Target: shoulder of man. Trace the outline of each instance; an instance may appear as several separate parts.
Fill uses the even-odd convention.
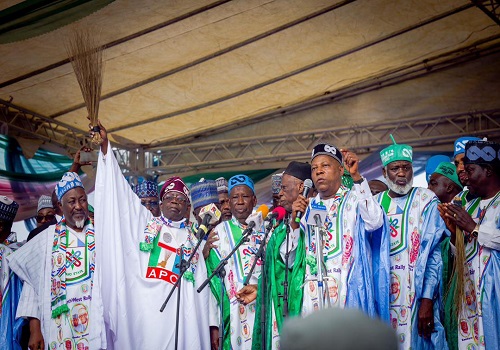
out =
[[[41,232],[47,229],[49,226],[54,225],[57,223],[55,219],[51,221],[45,223],[39,227],[37,227],[31,231],[30,232],[27,238],[27,241],[29,241],[39,234]]]

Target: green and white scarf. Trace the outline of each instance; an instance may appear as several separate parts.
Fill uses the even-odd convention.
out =
[[[55,318],[60,315],[69,311],[66,301],[66,269],[71,266],[72,262],[67,260],[68,234],[68,229],[66,225],[66,219],[63,217],[57,225],[56,224],[52,249],[52,257],[51,261],[52,265],[51,280],[51,302],[52,318]],[[95,249],[95,237],[93,224],[90,219],[87,219],[85,223],[85,237],[86,247],[91,257]],[[91,287],[93,284],[93,276],[95,269],[95,260],[90,257],[89,268],[91,283]],[[63,260],[62,258],[62,263],[58,263],[61,259],[57,258],[62,254]]]

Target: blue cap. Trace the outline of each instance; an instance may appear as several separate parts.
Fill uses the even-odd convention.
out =
[[[453,157],[455,158],[457,155],[466,153],[465,152],[465,145],[470,141],[479,141],[483,140],[477,137],[469,136],[464,136],[466,137],[461,137],[456,140],[454,144],[454,153]]]
[[[440,163],[444,162],[451,163],[451,161],[449,157],[444,155],[436,155],[431,157],[430,157],[427,162],[425,170],[426,172],[426,179],[428,183],[429,181],[431,176],[435,171],[439,165]]]
[[[152,197],[158,198],[158,184],[152,181],[143,181],[140,183],[133,189],[139,198],[143,198]]]
[[[191,188],[191,197],[193,209],[196,209],[207,205],[213,203],[219,203],[219,199],[217,189],[217,183],[213,180],[207,180],[202,178],[199,182],[193,184]]]
[[[254,184],[254,183],[252,179],[246,175],[242,174],[241,174],[233,176],[229,179],[228,183],[228,187],[229,193],[231,192],[232,188],[236,187],[234,186],[244,185],[250,188],[255,195]]]

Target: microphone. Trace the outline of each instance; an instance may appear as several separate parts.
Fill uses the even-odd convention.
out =
[[[244,236],[251,232],[255,226],[258,230],[259,229],[263,226],[264,220],[263,221],[263,216],[267,216],[269,209],[266,204],[261,204],[258,208],[256,212],[252,214],[246,219],[247,227],[243,232],[242,235]]]
[[[274,209],[273,210],[265,219],[266,221],[270,221],[274,219],[276,219],[278,222],[283,220],[286,215],[286,211],[283,207],[279,206]]]
[[[199,211],[199,216],[203,218],[202,222],[197,231],[196,236],[200,239],[206,235],[208,231],[208,226],[216,224],[220,220],[221,213],[215,204],[211,203],[211,204],[205,206]]]
[[[310,179],[306,179],[304,182],[304,189],[302,194],[306,199],[308,196],[309,192],[311,189],[313,185],[312,180]],[[299,223],[304,212],[298,211],[296,215],[295,222],[298,223]]]

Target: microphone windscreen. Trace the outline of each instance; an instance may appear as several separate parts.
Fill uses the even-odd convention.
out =
[[[276,207],[272,212],[277,214],[276,219],[276,221],[282,221],[286,215],[286,211],[283,207],[279,206],[280,207]]]
[[[210,216],[210,220],[208,223],[212,225],[216,224],[220,218],[221,214],[219,210],[215,204],[212,203],[205,206],[200,210],[199,215],[201,218],[205,218],[207,214],[208,215]]]
[[[267,217],[267,216],[269,212],[269,207],[267,205],[263,204],[261,204],[257,209],[256,211],[261,213],[263,218]]]

